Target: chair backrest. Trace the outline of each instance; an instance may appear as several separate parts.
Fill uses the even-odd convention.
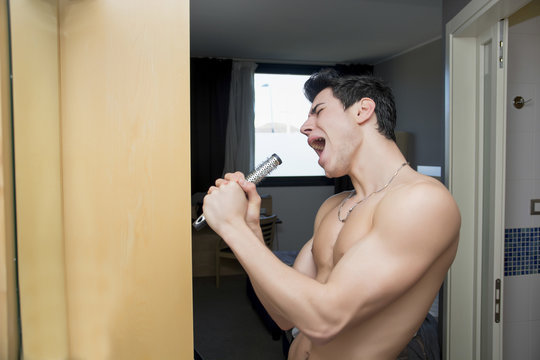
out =
[[[264,242],[268,248],[272,249],[275,235],[276,227],[277,216],[276,214],[268,216],[260,216],[260,224],[263,236]]]

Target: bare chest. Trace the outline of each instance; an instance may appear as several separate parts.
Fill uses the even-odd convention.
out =
[[[314,234],[312,251],[314,260],[317,268],[317,280],[321,282],[326,282],[331,272],[334,267],[348,250],[363,239],[364,237],[372,229],[374,206],[366,206],[361,209],[357,209],[349,216],[345,222],[341,222],[338,218],[338,206],[324,216]]]

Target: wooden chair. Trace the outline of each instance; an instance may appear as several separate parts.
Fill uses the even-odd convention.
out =
[[[274,215],[267,216],[260,216],[260,224],[264,241],[266,246],[270,249],[272,249],[275,236],[276,228],[277,215]],[[234,253],[221,238],[217,243],[216,250],[216,287],[219,287],[220,279],[220,275],[221,259],[231,259],[236,260]]]
[[[273,243],[275,238],[277,219],[278,221],[277,215],[273,214],[274,215],[265,216],[261,215],[260,220],[260,224],[264,241],[267,247],[271,250],[273,249]]]

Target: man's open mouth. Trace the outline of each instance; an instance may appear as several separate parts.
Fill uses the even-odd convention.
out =
[[[323,138],[317,138],[309,142],[309,144],[313,149],[317,151],[321,151],[324,149],[325,145],[325,139]]]

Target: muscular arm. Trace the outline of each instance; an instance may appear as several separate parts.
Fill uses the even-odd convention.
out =
[[[307,242],[306,242],[298,254],[293,265],[293,269],[313,279],[317,276],[317,271],[312,252],[313,243],[313,239],[311,239]],[[282,330],[287,330],[293,327],[294,323],[289,320],[282,317],[279,313],[275,312],[264,292],[257,284],[258,283],[252,281],[252,284],[259,299],[269,314]],[[317,229],[323,216],[329,209],[332,204],[332,200],[327,200],[320,208],[315,219],[314,226],[314,232]]]
[[[294,323],[283,317],[281,313],[275,311],[273,306],[271,306],[271,302],[263,289],[258,282],[250,277],[255,293],[256,291],[257,296],[269,314],[279,327],[285,331],[294,327]],[[303,246],[296,259],[293,268],[297,271],[309,277],[314,278],[316,274],[315,266],[311,255],[312,239]]]
[[[459,214],[450,195],[431,184],[410,186],[404,191],[398,191],[382,200],[374,217],[373,229],[350,249],[335,266],[327,282],[322,284],[305,274],[289,267],[281,262],[259,241],[239,215],[220,220],[216,230],[231,247],[265,301],[266,308],[278,318],[287,319],[313,341],[322,342],[330,340],[348,324],[367,318],[392,302],[420,279],[434,262],[456,241],[459,225]],[[346,226],[353,227],[351,231],[342,231],[343,236],[355,236],[353,212]],[[212,220],[211,210],[206,218]]]

